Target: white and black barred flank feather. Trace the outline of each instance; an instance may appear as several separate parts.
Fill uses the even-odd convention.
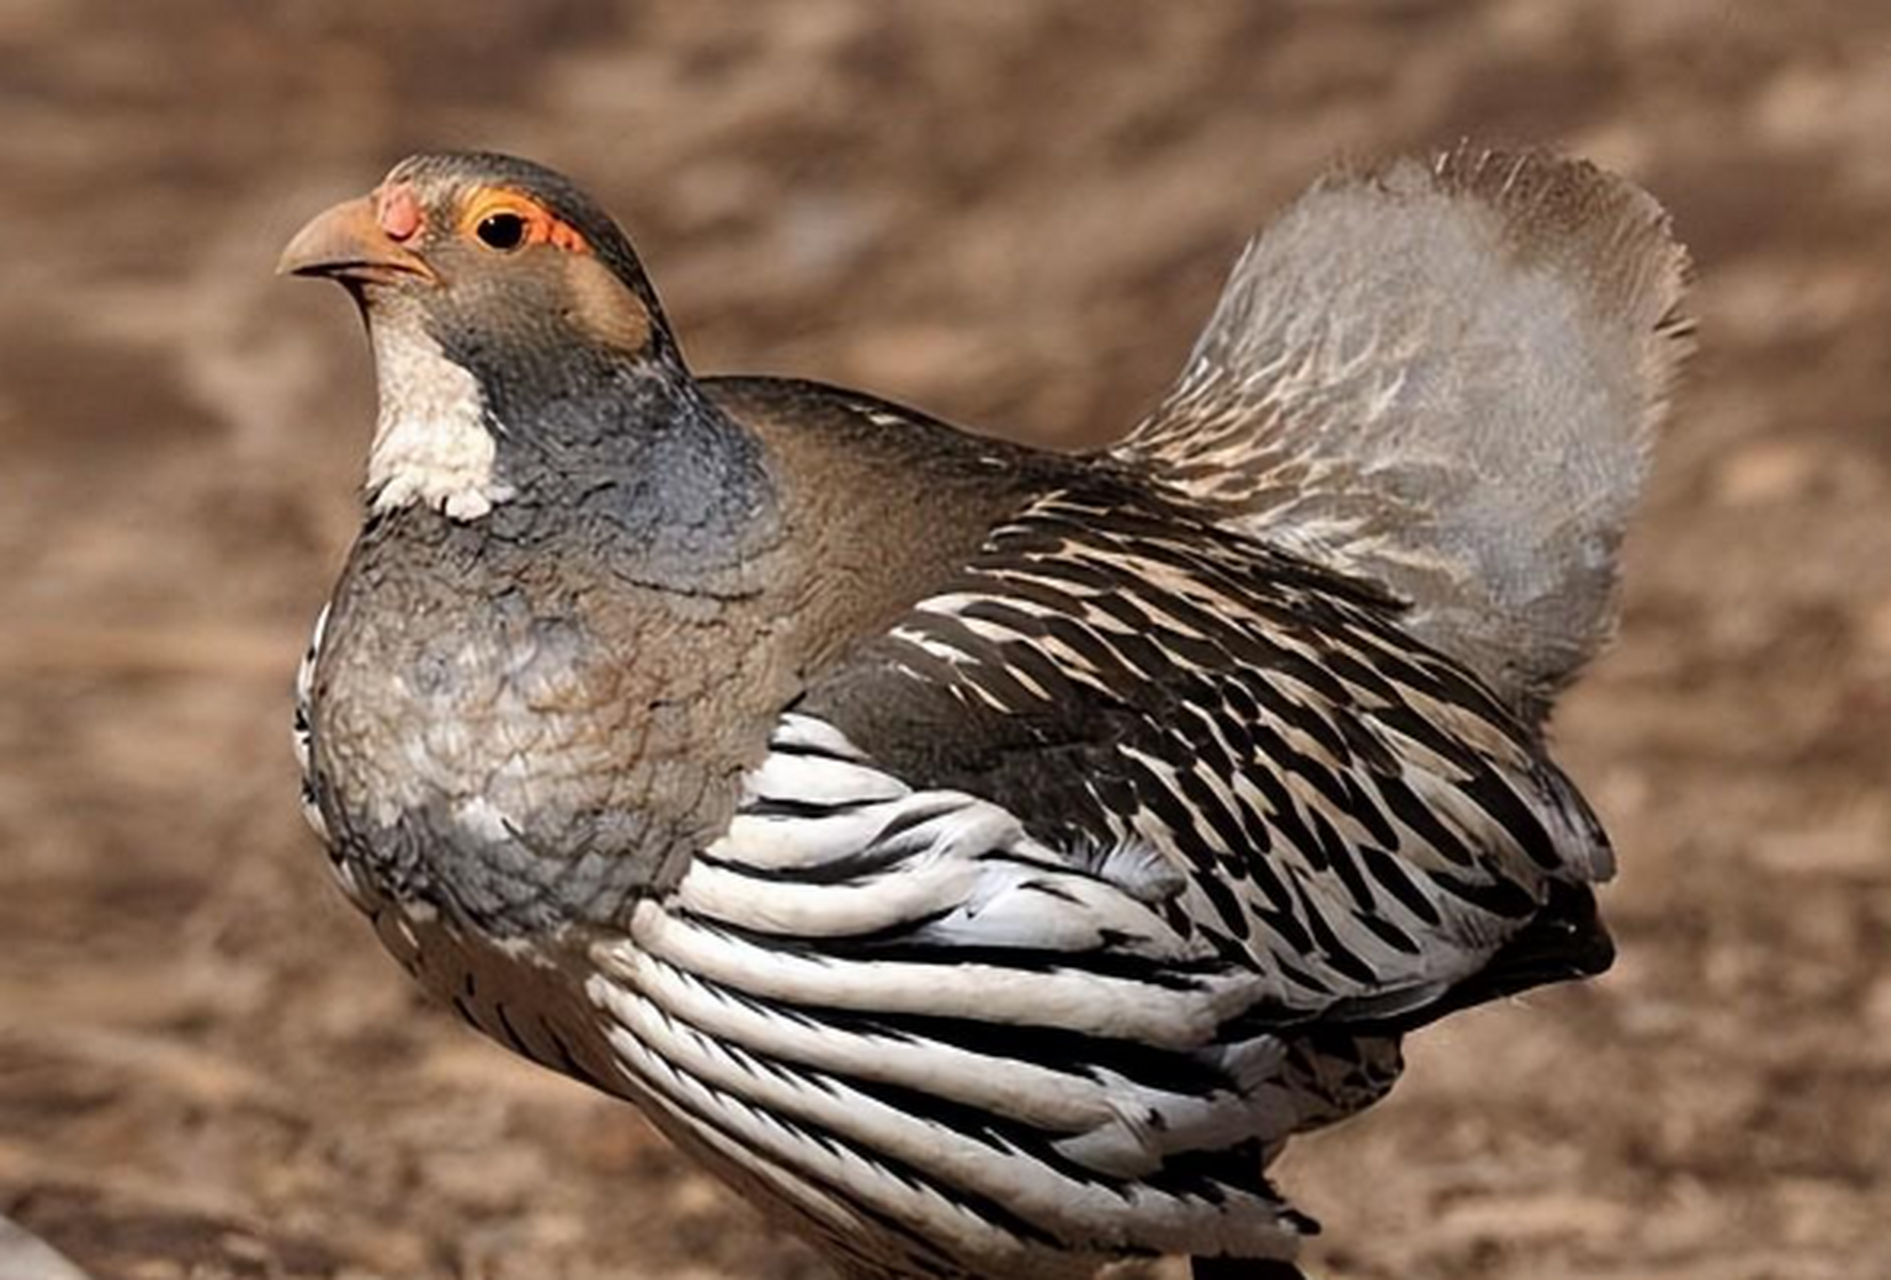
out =
[[[666,901],[645,903],[591,985],[623,1064],[674,1123],[797,1186],[804,1211],[898,1251],[909,1229],[998,1274],[1143,1250],[1285,1258],[1308,1223],[1272,1195],[1261,1168],[1291,1134],[1340,1117],[1377,1098],[1397,1075],[1397,1035],[1486,985],[1488,994],[1601,968],[1609,947],[1584,905],[1611,860],[1596,823],[1521,725],[1472,676],[1396,631],[1396,607],[1363,588],[1150,499],[1108,490],[1051,497],[1000,531],[952,592],[926,601],[785,717],[739,816]],[[1527,936],[1533,968],[1505,973],[1506,947]],[[933,1274],[943,1263],[902,1253],[897,1274]]]
[[[701,858],[669,901],[641,906],[622,945],[603,947],[591,992],[615,1023],[609,1035],[626,1069],[670,1123],[776,1181],[831,1232],[876,1242],[872,1261],[901,1275],[1076,1274],[1122,1252],[1185,1251],[1212,1240],[1248,1256],[1284,1256],[1306,1221],[1276,1199],[1260,1175],[1267,1145],[1303,1124],[1305,1105],[1288,1085],[1290,1046],[1263,1024],[1242,1025],[1258,998],[1245,976],[1176,932],[1160,910],[1180,882],[1146,850],[1076,858],[1033,841],[1012,814],[961,791],[912,789],[868,760],[827,722],[790,714],[728,835]]]

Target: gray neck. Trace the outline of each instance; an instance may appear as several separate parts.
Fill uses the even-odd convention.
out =
[[[495,508],[491,518],[498,537],[550,519],[605,552],[605,562],[627,580],[683,594],[748,595],[746,567],[779,539],[777,498],[758,441],[705,398],[691,378],[666,362],[589,351],[578,369],[565,362],[556,372],[557,392],[546,395],[538,378],[481,379],[497,445],[497,473],[518,498]]]

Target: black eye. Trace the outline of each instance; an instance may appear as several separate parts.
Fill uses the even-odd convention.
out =
[[[488,247],[500,251],[508,252],[518,248],[525,242],[527,230],[526,220],[518,214],[507,212],[496,212],[486,216],[477,225],[475,233],[480,241]]]

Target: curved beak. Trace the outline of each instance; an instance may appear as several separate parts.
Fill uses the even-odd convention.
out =
[[[434,283],[438,277],[423,259],[391,238],[381,226],[373,196],[343,202],[313,218],[289,243],[277,264],[277,274],[333,278],[387,284],[405,277],[417,277]]]

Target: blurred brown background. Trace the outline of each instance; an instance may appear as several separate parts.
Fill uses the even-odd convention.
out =
[[[1624,638],[1557,719],[1561,751],[1616,833],[1625,871],[1606,902],[1625,954],[1606,981],[1461,1018],[1423,1036],[1392,1103],[1289,1156],[1283,1176],[1329,1228],[1312,1268],[1336,1280],[1876,1280],[1891,1273],[1891,6],[1747,0],[1481,0],[1475,3],[691,3],[0,1],[0,546],[0,1209],[110,1277],[797,1277],[818,1268],[656,1141],[632,1112],[522,1065],[422,1004],[342,902],[297,814],[287,738],[289,682],[308,624],[349,540],[372,398],[365,349],[340,291],[272,280],[274,253],[304,216],[367,187],[407,149],[476,144],[530,153],[590,183],[632,228],[698,367],[793,372],[858,384],[980,426],[1059,437],[1102,436],[1132,421],[1174,371],[1244,235],[1332,159],[1477,140],[1553,143],[1632,174],[1665,199],[1698,260],[1701,346],[1630,551]]]

